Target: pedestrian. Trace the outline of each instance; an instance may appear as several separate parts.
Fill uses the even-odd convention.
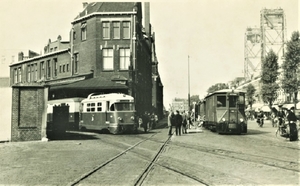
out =
[[[183,134],[187,134],[187,113],[186,115],[185,111],[183,111],[182,116],[183,120],[182,125],[182,132]]]
[[[178,110],[176,110],[175,120],[176,134],[177,135],[181,135],[181,128],[183,120],[181,115],[180,114]]]
[[[284,119],[286,115],[284,112],[282,106],[284,105],[278,105],[279,109],[279,111],[278,111],[276,116],[278,121],[278,125],[281,126],[283,126],[284,120]]]
[[[142,123],[144,130],[145,134],[147,132],[148,128],[149,121],[149,117],[147,111],[142,115]]]
[[[170,112],[168,116],[168,126],[169,128],[168,135],[172,135],[172,126],[174,126],[175,125],[174,120],[175,119],[173,111],[170,111]]]

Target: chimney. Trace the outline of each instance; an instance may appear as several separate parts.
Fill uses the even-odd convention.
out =
[[[150,25],[150,3],[148,2],[144,2],[144,24],[146,33],[149,38],[150,38],[151,34]]]
[[[23,61],[24,57],[24,53],[23,52],[19,52],[18,55],[18,61]]]

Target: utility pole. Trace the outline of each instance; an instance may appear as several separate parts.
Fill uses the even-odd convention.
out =
[[[188,111],[190,111],[190,71],[189,58],[189,54],[188,56]]]

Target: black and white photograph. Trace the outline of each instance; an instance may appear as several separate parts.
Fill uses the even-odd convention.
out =
[[[44,0],[0,0],[0,181],[0,185],[27,186],[39,185],[56,186],[96,185],[137,186],[180,186],[184,185],[229,186],[237,185],[280,186],[300,186],[300,52],[299,11],[300,5],[298,0],[174,0],[124,1]]]

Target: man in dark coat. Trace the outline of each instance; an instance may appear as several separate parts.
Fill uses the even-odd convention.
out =
[[[176,134],[177,135],[181,135],[181,128],[183,120],[183,119],[178,110],[176,111],[175,120]]]

